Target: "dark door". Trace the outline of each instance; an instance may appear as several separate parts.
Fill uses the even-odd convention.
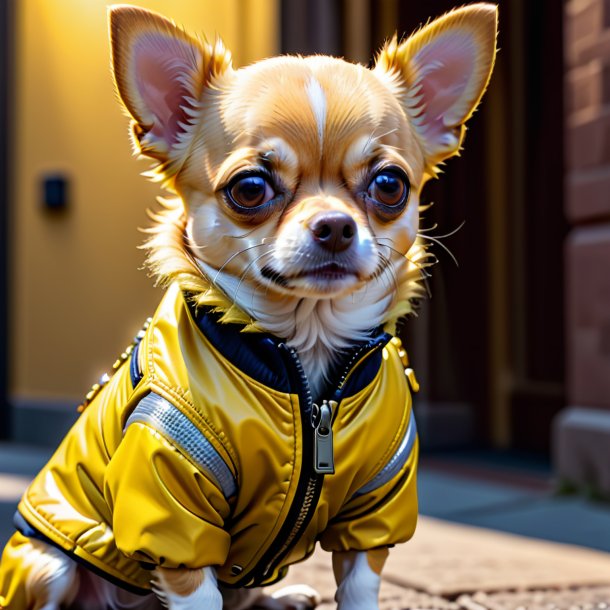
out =
[[[431,235],[449,233],[465,221],[463,229],[442,241],[460,262],[458,269],[439,247],[434,248],[441,262],[432,272],[428,322],[429,355],[427,360],[430,408],[436,403],[466,402],[473,410],[476,438],[482,444],[544,452],[549,451],[551,418],[564,406],[563,272],[562,246],[567,229],[563,215],[563,102],[562,3],[553,1],[499,0],[500,29],[497,62],[490,87],[479,111],[471,118],[461,158],[450,160],[442,177],[425,188],[425,201],[434,203],[423,226],[439,226]],[[399,31],[411,32],[431,16],[440,15],[457,4],[450,0],[431,0],[425,3],[399,3]]]
[[[407,347],[412,349],[425,385],[429,411],[450,412],[453,404],[461,415],[467,410],[474,429],[473,440],[482,445],[548,452],[551,419],[564,403],[563,278],[562,245],[566,230],[563,214],[563,74],[562,31],[563,3],[552,0],[499,0],[500,17],[499,52],[490,87],[478,112],[470,119],[462,157],[448,161],[440,178],[426,185],[423,200],[435,203],[425,215],[423,228],[435,227],[428,235],[438,236],[459,262],[458,269],[440,246],[433,247],[441,263],[432,269],[430,284],[431,299],[425,304],[425,316],[405,324],[403,334]],[[292,0],[281,3],[284,52],[343,54],[348,60],[367,61],[395,31],[407,35],[428,21],[464,3],[453,0],[428,0],[424,3],[389,0]],[[432,418],[433,425],[443,425],[443,418]],[[442,238],[464,224],[454,235]]]

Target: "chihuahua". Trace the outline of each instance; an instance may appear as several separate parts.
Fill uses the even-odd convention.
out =
[[[496,53],[497,8],[480,2],[459,8],[426,25],[402,43],[395,36],[380,52],[372,69],[327,56],[270,58],[236,71],[224,44],[193,38],[164,17],[136,7],[116,6],[110,10],[111,57],[118,94],[130,116],[135,150],[156,162],[150,174],[173,194],[153,216],[146,247],[151,271],[167,289],[158,310],[112,368],[88,394],[76,424],[22,497],[15,519],[17,530],[5,548],[0,569],[0,607],[10,610],[168,608],[172,610],[316,607],[318,595],[305,587],[264,595],[262,587],[281,580],[290,565],[311,555],[317,542],[332,554],[339,610],[377,609],[380,575],[390,547],[412,537],[417,516],[415,481],[418,443],[410,395],[418,386],[395,330],[396,320],[410,311],[428,255],[417,238],[421,190],[444,160],[460,152],[466,122],[479,103],[491,75]]]

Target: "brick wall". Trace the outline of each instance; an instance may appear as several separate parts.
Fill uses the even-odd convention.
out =
[[[565,24],[566,104],[566,211],[571,227],[566,250],[567,294],[567,347],[568,399],[571,404],[610,409],[610,0],[571,0],[566,5]]]
[[[566,360],[568,406],[554,423],[554,457],[559,476],[570,483],[595,489],[610,497],[610,0],[569,0],[565,5],[565,152],[566,215],[571,226],[565,248],[567,353]]]

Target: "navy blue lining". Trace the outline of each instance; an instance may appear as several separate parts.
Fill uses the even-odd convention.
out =
[[[130,374],[132,385],[132,389],[136,387],[142,378],[143,374],[140,368],[138,360],[139,346],[140,348],[141,341],[137,341],[134,346],[131,354],[130,361]]]
[[[13,523],[16,529],[25,536],[29,538],[39,539],[48,542],[48,539],[30,525],[21,514],[19,511],[15,511],[13,518]]]
[[[382,364],[382,349],[392,338],[390,334],[382,332],[379,335],[369,341],[367,348],[362,355],[369,354],[362,363],[347,380],[341,391],[341,397],[347,397],[352,396],[368,386],[376,376]]]
[[[220,353],[247,375],[269,387],[281,392],[288,393],[292,390],[289,371],[279,348],[283,343],[282,339],[266,333],[255,332],[251,333],[241,332],[242,325],[230,323],[219,323],[220,314],[205,308],[199,308],[196,313],[191,309],[192,314],[199,328],[205,336]],[[343,397],[353,395],[368,385],[376,375],[381,364],[381,350],[376,350],[350,377],[341,392]],[[378,328],[371,339],[357,344],[354,348],[348,351],[335,368],[335,371],[343,371],[355,352],[366,346],[363,356],[378,347],[386,344],[392,337]],[[336,375],[331,375],[331,385],[337,382]],[[192,303],[191,299],[185,294],[186,303]]]
[[[269,387],[285,393],[291,393],[291,387],[284,360],[278,348],[282,341],[266,333],[241,333],[242,326],[237,324],[225,323],[218,323],[220,315],[204,309],[200,309],[195,319],[199,328],[205,336],[220,353],[247,375]]]
[[[366,359],[358,369],[357,372],[350,377],[345,384],[342,393],[344,397],[352,396],[370,384],[378,372],[380,368],[382,360],[382,350],[378,349]]]

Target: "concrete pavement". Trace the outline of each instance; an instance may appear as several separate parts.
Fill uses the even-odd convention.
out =
[[[610,606],[610,555],[580,547],[563,545],[422,517],[413,540],[392,550],[382,578],[381,610],[607,610]],[[321,593],[324,602],[321,608],[327,610],[334,608],[333,597],[335,589],[329,555],[322,552],[317,552],[309,561],[292,568],[286,583],[280,585],[304,582],[313,586]]]

